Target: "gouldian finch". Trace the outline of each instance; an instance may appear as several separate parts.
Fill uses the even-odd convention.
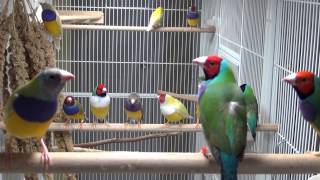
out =
[[[141,120],[143,117],[143,110],[140,97],[137,93],[131,93],[125,101],[125,102],[124,106],[127,117],[127,121],[126,124],[131,120],[135,120],[137,123],[138,121],[138,126],[140,127]]]
[[[49,165],[50,161],[48,150],[42,138],[45,134],[57,109],[58,103],[58,95],[68,80],[74,79],[74,75],[66,71],[55,68],[49,68],[37,74],[32,80],[15,90],[10,97],[6,105],[5,110],[4,124],[8,135],[11,136],[23,139],[28,138],[36,138],[40,140],[42,151],[41,159],[46,167]]]
[[[191,9],[187,12],[187,24],[191,27],[196,27],[199,23],[199,18],[200,14],[199,13],[196,9],[196,7],[197,6],[193,5],[189,8]]]
[[[255,95],[252,88],[248,85],[246,84],[242,84],[240,87],[243,93],[244,99],[246,104],[247,112],[247,123],[252,136],[255,141],[256,138],[256,132],[258,117],[258,103]]]
[[[156,9],[151,15],[147,29],[147,31],[151,31],[159,27],[161,27],[162,23],[163,23],[164,9],[161,7],[157,7]]]
[[[319,136],[320,134],[320,81],[319,77],[315,76],[313,73],[305,71],[299,71],[301,72],[294,73],[290,75],[285,77],[283,80],[291,85],[295,90],[298,96],[299,100],[299,108],[305,120],[310,123],[312,127],[316,130]]]
[[[166,123],[175,122],[182,121],[180,120],[187,119],[193,119],[193,117],[189,115],[189,114],[185,106],[177,99],[167,94],[161,93],[157,96],[157,98],[160,104],[160,111],[167,121]]]
[[[80,103],[72,96],[67,96],[64,101],[63,108],[63,110],[65,114],[67,119],[66,120],[66,126],[72,120],[80,120],[81,122],[80,128],[81,128],[83,123],[85,120],[85,115],[84,110]]]
[[[246,145],[247,127],[247,118],[246,105],[242,90],[237,85],[234,75],[227,61],[217,56],[211,55],[213,56],[205,56],[194,59],[193,62],[201,66],[203,69],[205,76],[205,82],[200,84],[206,88],[199,88],[204,92],[198,92],[199,96],[200,117],[202,124],[204,134],[210,149],[221,169],[221,180],[237,180],[237,171],[238,163],[243,157]]]
[[[109,112],[110,102],[110,97],[107,93],[107,90],[104,84],[100,84],[95,88],[97,89],[93,92],[91,97],[90,98],[90,106],[92,114],[99,120],[106,120],[107,117]],[[94,120],[94,127],[96,123]]]
[[[60,48],[60,42],[62,35],[62,23],[59,15],[57,11],[51,4],[47,3],[40,3],[42,7],[43,10],[41,16],[42,16],[42,20],[45,28],[48,33],[52,38],[55,46],[58,51]]]

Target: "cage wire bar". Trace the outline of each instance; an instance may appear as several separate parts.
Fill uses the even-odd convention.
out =
[[[145,110],[143,123],[163,123],[164,119],[160,114],[158,102],[154,99],[157,89],[186,94],[196,94],[197,86],[198,69],[192,64],[191,60],[199,55],[199,45],[200,37],[199,33],[183,32],[137,32],[94,30],[64,30],[60,51],[57,55],[57,65],[76,74],[76,79],[65,88],[66,93],[77,96],[83,106],[90,121],[94,119],[90,112],[89,105],[89,96],[98,83],[105,83],[108,91],[112,96],[110,113],[107,120],[111,123],[123,123],[125,116],[123,109],[125,95],[132,92],[142,93],[142,103]],[[187,27],[185,19],[189,7],[194,3],[200,9],[202,1],[181,0],[177,1],[165,0],[150,0],[138,1],[120,0],[100,1],[83,0],[79,1],[55,0],[54,3],[58,10],[83,10],[102,11],[104,15],[104,25],[115,26],[147,26],[152,12],[156,7],[161,5],[165,10],[164,27]],[[102,145],[97,147],[97,149],[109,151],[172,152],[192,152],[199,151],[195,146],[197,133],[187,132],[177,136],[147,140],[139,142]],[[193,179],[194,174],[150,173],[84,173],[78,175],[78,179],[114,179],[118,180],[133,179],[182,179],[189,180]],[[147,134],[142,132],[73,132],[74,143],[80,143],[112,138],[141,136]],[[194,103],[183,101],[190,112],[194,114]],[[194,123],[190,119],[184,123]]]

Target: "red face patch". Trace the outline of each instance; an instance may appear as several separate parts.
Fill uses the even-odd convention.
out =
[[[296,73],[295,83],[294,86],[299,93],[306,95],[308,95],[313,92],[314,86],[314,74],[310,72],[306,71],[301,71]]]
[[[220,65],[222,60],[222,58],[218,56],[212,55],[213,56],[208,56],[208,57],[203,67],[206,74],[207,77],[208,75],[208,78],[212,78],[218,74],[220,69]]]
[[[99,84],[96,89],[96,93],[97,95],[101,95],[103,92],[103,88],[105,87],[104,84]]]
[[[164,103],[165,102],[165,98],[166,94],[159,94],[159,95],[158,99],[160,103]]]

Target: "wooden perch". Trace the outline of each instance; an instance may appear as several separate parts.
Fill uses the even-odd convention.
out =
[[[130,142],[134,142],[148,139],[157,138],[172,136],[181,134],[181,132],[173,132],[169,133],[164,133],[150,134],[142,136],[135,137],[129,138],[114,138],[98,141],[86,143],[78,144],[73,145],[76,147],[86,148],[93,147],[100,145],[114,143]]]
[[[157,91],[158,95],[159,93],[163,93],[168,94],[176,98],[177,98],[190,101],[197,102],[197,96],[195,95],[191,95],[179,94],[165,91],[159,90]]]
[[[79,152],[50,153],[51,161],[47,171],[49,173],[70,173],[93,172],[102,172],[106,173],[117,172],[129,172],[184,173],[219,173],[219,168],[215,162],[210,162],[200,153],[169,153],[147,152],[91,152],[87,153]],[[298,174],[303,173],[308,174],[320,172],[320,158],[310,154],[246,154],[243,160],[239,165],[238,174]],[[40,161],[41,153],[24,154],[20,153],[11,155],[11,163],[8,167],[8,162],[3,160],[7,157],[5,153],[0,153],[0,173],[6,172],[15,173],[35,172],[42,173],[44,168]]]
[[[64,29],[73,29],[92,30],[107,30],[114,31],[112,30],[119,31],[146,31],[147,27],[143,26],[113,26],[93,25],[83,25],[67,24],[63,24],[62,27]],[[201,28],[181,27],[162,27],[155,30],[153,31],[156,32],[186,32],[211,33],[215,33],[215,28]]]
[[[63,10],[59,10],[58,12],[60,16],[61,21],[64,23],[86,23],[103,24],[104,22],[104,13],[101,11],[77,11]]]
[[[52,123],[49,128],[48,131],[76,131],[74,130],[83,131],[97,131],[120,132],[126,132],[124,131],[131,132],[202,132],[202,128],[196,128],[196,124],[191,124],[171,125],[167,126],[163,124],[143,124],[139,127],[137,124],[125,126],[123,123],[110,123],[107,125],[103,123],[97,123],[95,128],[92,123],[84,123],[82,128],[80,130],[80,123],[73,123],[67,126],[63,123]],[[277,132],[279,128],[277,124],[258,124],[257,129],[257,131],[273,132]],[[4,125],[1,121],[0,124],[0,129],[4,129]]]
[[[85,148],[77,147],[73,147],[73,152],[104,152],[103,150],[93,149]],[[51,148],[51,152],[61,152],[61,148],[60,150],[57,146],[55,146]]]

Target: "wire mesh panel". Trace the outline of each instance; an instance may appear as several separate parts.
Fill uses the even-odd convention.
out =
[[[303,153],[306,151],[312,151],[319,150],[319,141],[314,130],[311,127],[303,118],[298,108],[297,96],[292,87],[282,82],[281,79],[290,73],[302,70],[308,70],[318,75],[319,75],[319,21],[320,5],[318,1],[296,1],[280,0],[278,7],[279,17],[277,25],[277,40],[276,55],[274,67],[274,97],[272,103],[274,105],[273,112],[273,120],[277,123],[281,124],[279,132],[274,141],[276,145],[274,152],[277,153]],[[307,179],[310,175],[278,175],[273,177],[273,179]]]
[[[197,86],[198,68],[192,64],[191,60],[199,55],[199,45],[200,35],[196,33],[184,32],[140,32],[93,30],[64,30],[61,49],[57,56],[58,66],[70,71],[76,75],[76,79],[65,88],[66,93],[76,96],[84,107],[88,118],[91,123],[94,118],[90,112],[89,97],[98,83],[105,83],[111,98],[111,109],[107,120],[111,123],[123,123],[126,117],[124,113],[124,99],[132,92],[140,93],[145,114],[142,123],[165,123],[160,113],[159,103],[155,100],[155,93],[160,89],[172,92],[187,94],[196,94]],[[166,0],[158,1],[154,0],[136,1],[123,0],[97,1],[86,0],[78,1],[54,1],[58,10],[83,10],[102,11],[104,15],[104,25],[113,26],[147,26],[152,12],[157,6],[162,6],[165,10],[164,26],[171,27],[186,27],[186,13],[191,5],[195,2],[197,7],[201,7],[201,1],[194,2],[182,0],[176,1]],[[129,143],[99,145],[98,149],[109,151],[171,152],[194,152],[199,150],[195,148],[195,133],[184,133],[175,136]],[[79,174],[79,179],[193,179],[193,174],[164,174],[146,173],[136,174],[124,172],[120,174],[114,173],[91,174],[85,173]],[[142,132],[73,132],[74,144],[113,138],[134,137],[149,134]],[[194,103],[183,101],[190,113],[194,116]],[[185,123],[194,123],[194,120],[186,120]]]

